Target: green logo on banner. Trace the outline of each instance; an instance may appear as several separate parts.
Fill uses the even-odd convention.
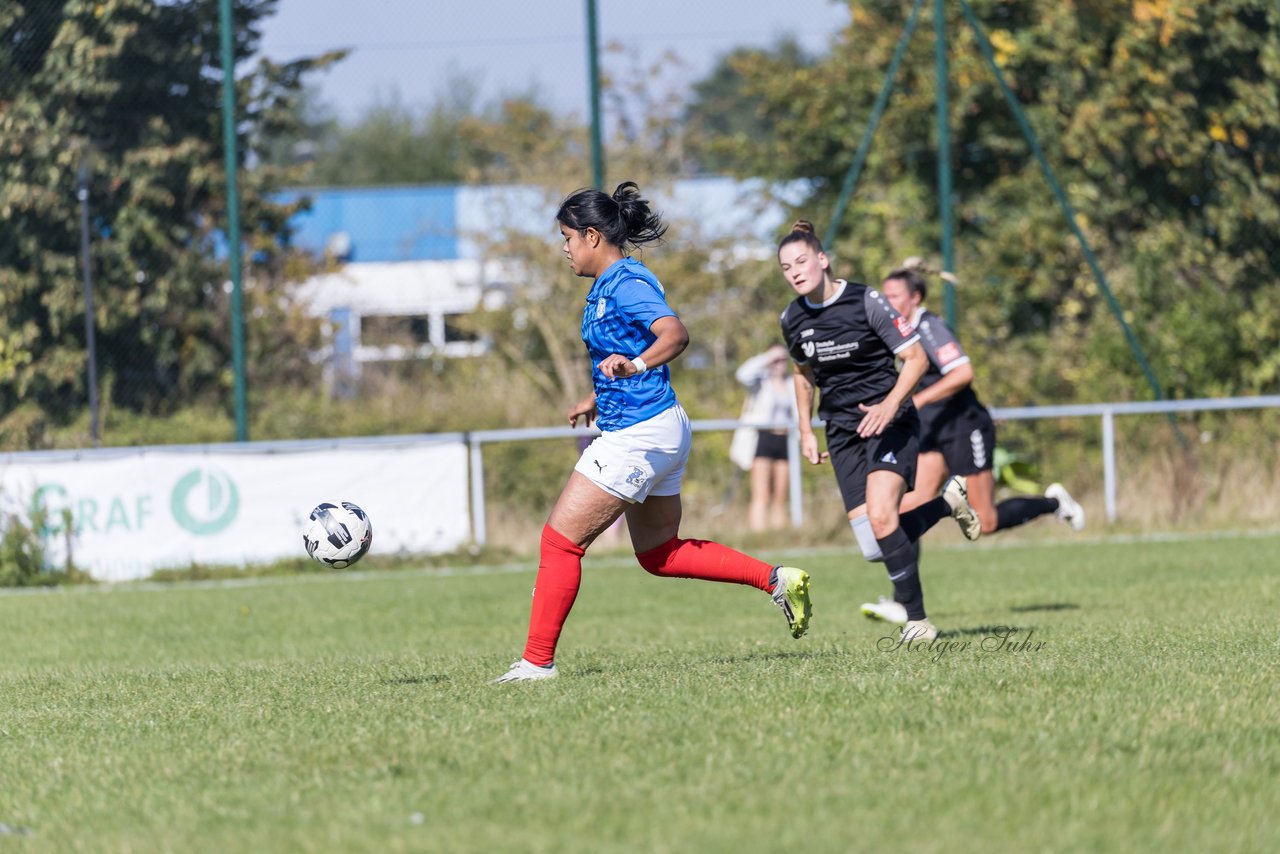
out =
[[[215,534],[227,528],[235,518],[238,510],[238,492],[233,481],[224,473],[214,470],[207,470],[196,468],[187,473],[176,483],[171,496],[171,508],[174,518],[181,527],[194,534],[204,536]]]

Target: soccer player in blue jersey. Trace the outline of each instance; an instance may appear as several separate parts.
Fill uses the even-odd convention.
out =
[[[883,562],[894,587],[894,601],[908,616],[902,633],[905,641],[933,641],[939,631],[927,618],[919,572],[918,538],[944,517],[953,516],[969,540],[980,536],[979,522],[966,498],[963,481],[954,478],[940,496],[901,516],[898,504],[914,481],[918,448],[918,419],[910,394],[929,364],[915,329],[877,291],[865,285],[832,277],[828,258],[811,222],[799,219],[779,245],[778,258],[784,277],[798,297],[780,315],[782,333],[793,360],[802,455],[815,465],[830,458],[853,532],[865,559]],[[811,423],[815,390],[821,392],[819,414],[825,423],[827,452],[821,452]],[[900,373],[895,359],[904,362]]]
[[[670,384],[669,364],[688,346],[688,331],[667,302],[664,287],[642,262],[627,256],[629,248],[659,241],[666,229],[633,182],[624,182],[611,195],[595,188],[576,191],[563,201],[556,215],[566,259],[575,275],[593,280],[583,311],[581,333],[593,365],[593,393],[567,411],[570,425],[595,421],[602,432],[583,452],[543,529],[529,630],[524,653],[496,683],[535,680],[557,675],[554,656],[561,631],[580,589],[582,556],[596,537],[624,513],[637,558],[643,568],[658,577],[692,578],[751,585],[770,595],[786,616],[793,638],[803,637],[810,623],[809,575],[798,567],[774,566],[714,542],[679,538],[682,511],[680,487],[691,444],[690,423]]]

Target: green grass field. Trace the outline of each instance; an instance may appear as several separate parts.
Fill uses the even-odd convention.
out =
[[[882,569],[838,551],[761,555],[806,566],[814,575],[815,620],[809,637],[793,642],[769,599],[750,588],[654,579],[622,557],[588,558],[583,590],[562,640],[557,681],[490,686],[522,648],[533,569],[509,567],[270,578],[243,583],[150,585],[0,595],[0,851],[923,851],[1273,851],[1280,837],[1280,631],[1280,535],[1132,542],[1089,540],[926,547],[924,572],[930,616],[945,632],[934,650],[886,649],[887,627],[862,619],[856,606],[889,590]]]

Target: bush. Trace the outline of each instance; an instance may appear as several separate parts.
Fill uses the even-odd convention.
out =
[[[69,555],[65,566],[62,570],[52,569],[46,545],[38,531],[44,529],[47,518],[47,510],[38,507],[33,513],[29,524],[14,512],[0,517],[0,587],[22,587],[49,586],[61,583],[87,581],[89,576],[76,569]],[[72,524],[70,510],[63,510],[64,530],[70,531]]]

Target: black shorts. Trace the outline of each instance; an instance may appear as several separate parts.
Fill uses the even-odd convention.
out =
[[[758,431],[758,438],[755,457],[778,461],[784,461],[788,460],[787,435],[773,433],[766,431]]]
[[[854,428],[829,422],[826,426],[827,447],[847,512],[865,503],[867,475],[872,471],[892,471],[904,478],[908,491],[913,487],[919,450],[918,421],[912,408],[909,416],[901,415],[879,435],[863,439]]]
[[[966,413],[964,417],[946,425],[946,436],[939,438],[937,429],[931,429],[921,437],[920,452],[938,452],[942,454],[950,474],[966,476],[993,469],[993,456],[996,440],[995,424],[985,408],[978,412]]]

